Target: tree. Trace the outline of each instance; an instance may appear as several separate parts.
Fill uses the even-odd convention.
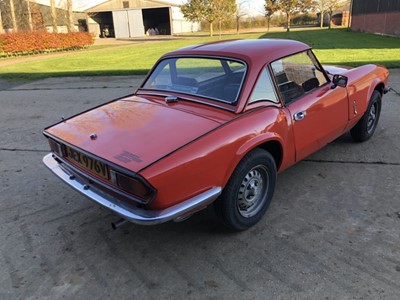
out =
[[[18,31],[18,28],[16,18],[15,11],[14,0],[10,0],[9,6],[10,4],[11,17],[12,21],[13,31],[16,32]]]
[[[27,7],[28,23],[30,31],[33,31],[33,24],[31,11],[30,0],[25,1],[27,2]]]
[[[57,17],[55,4],[55,0],[50,0],[51,14],[52,20],[53,32],[57,33],[58,31]]]
[[[68,32],[73,32],[74,30],[73,10],[73,1],[71,0],[66,0],[67,2],[67,19],[68,17],[67,24]]]
[[[327,0],[327,12],[329,16],[329,29],[331,29],[332,17],[334,11],[347,4],[348,2],[348,0]]]
[[[3,34],[4,32],[3,22],[2,19],[2,9],[0,5],[0,34]],[[0,4],[1,6],[1,1]]]
[[[240,19],[247,14],[245,13],[244,8],[244,1],[241,1],[236,4],[236,10],[234,14],[235,18],[236,26],[236,34],[239,34],[240,28]]]
[[[216,21],[222,22],[222,20],[226,19],[228,15],[232,16],[235,10],[235,5],[231,4],[236,2],[233,0],[229,0],[225,1],[221,0],[190,0],[186,3],[180,7],[182,13],[187,20],[194,22],[198,22],[205,21],[210,24],[210,36],[213,36],[213,23]]]
[[[221,29],[222,21],[224,21],[232,17],[236,10],[236,0],[214,0],[214,7],[215,13],[217,17],[216,18],[218,22],[219,30],[219,35],[221,38]]]
[[[180,9],[182,13],[186,19],[192,22],[200,22],[204,20],[204,13],[205,15],[204,9],[204,5],[203,0],[191,0],[186,3],[180,6]],[[210,25],[210,29],[211,31],[211,27]]]
[[[32,23],[32,27],[34,31],[46,31],[45,26],[43,18],[43,14],[41,10],[40,9],[40,5],[34,0],[30,0],[29,2],[31,18]]]
[[[328,5],[330,1],[331,0],[316,0],[315,6],[317,10],[320,14],[320,25],[321,29],[323,27],[323,23],[325,11],[326,13],[328,9]]]
[[[305,12],[311,8],[313,6],[314,2],[313,0],[275,0],[275,5],[277,5],[273,7],[277,9],[274,11],[282,11],[286,16],[287,31],[290,31],[291,17],[295,14],[301,12]],[[266,6],[267,6],[269,2],[273,2],[271,1],[266,0]]]
[[[11,0],[3,1],[5,0],[0,0],[0,33],[4,33],[4,29],[9,30],[12,28],[12,32],[16,32],[20,30],[26,30],[28,23],[26,10],[27,2],[26,0],[18,0],[20,1]]]
[[[264,7],[265,11],[265,16],[267,19],[267,28],[269,32],[270,27],[270,23],[271,17],[279,8],[277,4],[277,0],[266,0],[265,3]]]

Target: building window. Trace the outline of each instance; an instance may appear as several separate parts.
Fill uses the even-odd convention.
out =
[[[123,1],[123,8],[129,8],[129,1]]]

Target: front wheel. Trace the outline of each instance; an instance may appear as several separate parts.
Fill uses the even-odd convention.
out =
[[[233,173],[222,194],[215,203],[215,208],[218,215],[225,225],[231,229],[239,231],[247,229],[257,223],[265,213],[271,201],[275,187],[277,175],[276,165],[274,159],[269,152],[257,148],[247,154],[240,162]]]
[[[380,93],[375,90],[372,95],[368,106],[366,111],[363,116],[358,122],[350,131],[352,137],[354,141],[359,142],[363,142],[371,138],[374,133],[377,126],[380,115],[381,109],[381,101],[382,97]]]

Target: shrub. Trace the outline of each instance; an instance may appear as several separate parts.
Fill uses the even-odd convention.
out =
[[[295,16],[292,20],[292,25],[299,25],[297,26],[306,25],[318,25],[318,20],[317,16],[312,16],[308,14],[302,14]]]
[[[80,49],[92,45],[94,41],[93,37],[90,33],[84,32],[62,33],[34,32],[18,32],[16,33],[0,34],[0,55],[4,56],[19,55],[60,51]]]

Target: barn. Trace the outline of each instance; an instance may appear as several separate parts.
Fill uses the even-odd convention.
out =
[[[96,36],[103,37],[128,38],[137,37],[142,37],[148,35],[169,35],[187,32],[200,31],[200,23],[186,21],[180,11],[179,5],[162,1],[144,0],[113,0],[104,2],[85,11],[88,17],[87,20],[89,32],[93,32]]]
[[[400,36],[400,0],[352,0],[352,15],[351,26],[352,30],[375,33]]]

